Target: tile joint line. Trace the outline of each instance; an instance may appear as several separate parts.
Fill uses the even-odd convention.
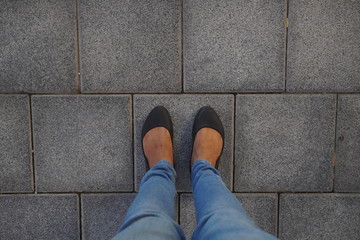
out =
[[[285,47],[284,66],[285,70],[284,75],[284,92],[287,92],[287,79],[288,75],[287,71],[288,63],[288,41],[289,35],[288,37],[289,27],[289,7],[289,0],[286,0],[286,10],[285,27]]]
[[[280,226],[280,197],[281,193],[278,193],[277,196],[277,212],[276,227],[276,235],[279,239],[279,233],[280,229],[279,224]]]
[[[81,197],[81,193],[78,193],[78,209],[79,213],[78,211],[79,229],[79,234],[80,240],[82,240],[82,212]]]
[[[134,105],[134,94],[132,94],[130,95],[131,115],[131,119],[130,117],[131,122],[130,127],[131,125],[131,132],[132,136],[131,138],[132,144],[131,142],[132,153],[133,172],[132,170],[133,177],[133,184],[132,191],[135,192],[136,187],[136,183],[134,183],[138,180],[136,180],[135,167],[136,169],[135,160],[135,145],[134,147],[135,141],[135,137],[134,130],[135,126],[134,111],[135,106]]]
[[[35,165],[34,142],[33,116],[32,101],[32,95],[30,94],[28,95],[29,105],[29,112],[30,128],[30,132],[31,150],[31,164],[32,171],[33,193],[37,194],[36,183]]]
[[[181,93],[184,93],[184,30],[183,32],[184,24],[184,0],[181,0],[180,3],[180,36],[181,34],[180,41],[180,51],[181,69],[181,75],[180,73],[181,79]]]
[[[75,2],[75,38],[76,56],[76,75],[77,87],[78,93],[81,93],[81,88],[80,63],[80,50],[79,31],[79,4],[78,0],[74,0]]]
[[[235,153],[236,146],[236,142],[235,144],[236,138],[236,110],[237,94],[234,94],[233,97],[233,102],[234,100],[233,107],[233,130],[232,128],[233,134],[233,149],[232,147],[233,154],[232,161],[233,159],[232,166],[233,164],[232,175],[232,190],[234,193],[235,189],[235,171],[236,151]]]
[[[335,111],[334,128],[334,147],[332,157],[332,169],[333,173],[332,186],[332,191],[334,194],[335,190],[335,174],[336,162],[337,154],[336,156],[337,150],[337,145],[336,147],[337,139],[337,127],[338,109],[338,102],[339,96],[340,95],[336,94],[335,101]]]

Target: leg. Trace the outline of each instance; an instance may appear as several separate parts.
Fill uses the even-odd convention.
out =
[[[194,194],[194,199],[196,211],[197,226],[193,235],[193,239],[216,240],[260,239],[267,240],[276,238],[260,230],[246,214],[240,203],[234,195],[227,189],[215,167],[220,156],[223,148],[224,131],[223,126],[218,116],[214,110],[209,107],[205,107],[200,109],[195,119],[193,130],[194,142],[192,157],[192,186]]]
[[[175,171],[173,167],[173,160],[172,139],[173,129],[170,115],[164,107],[158,106],[151,111],[144,124],[142,134],[142,139],[144,154],[147,160],[148,165],[151,169],[146,173],[142,180],[139,193],[130,207],[117,235],[112,239],[117,240],[145,240],[149,239],[154,240],[163,240],[172,239],[176,240],[185,239],[183,232],[179,225],[174,221],[175,215],[175,198],[176,194],[175,183]]]
[[[142,180],[139,193],[130,207],[117,235],[112,240],[128,239],[137,240],[149,239],[153,240],[178,239],[185,239],[183,232],[175,220],[175,201],[176,191],[174,183],[175,179],[175,171],[172,165],[169,161],[163,160],[157,162],[155,166],[150,169],[145,175]]]
[[[196,213],[197,226],[193,235],[193,239],[204,239],[208,240],[223,239],[231,240],[234,239],[276,239],[276,238],[260,230],[246,214],[240,203],[234,195],[227,189],[218,172],[206,159],[200,159],[195,161],[192,167],[192,180]]]

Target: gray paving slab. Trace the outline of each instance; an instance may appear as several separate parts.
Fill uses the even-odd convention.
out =
[[[88,240],[95,239],[93,240],[111,239],[117,232],[122,222],[126,215],[127,211],[135,197],[136,194],[132,193],[123,193],[119,194],[81,194],[82,218],[82,237],[84,240]]]
[[[0,38],[0,92],[12,93],[15,92],[73,92],[77,91],[75,45],[76,47],[75,34],[76,25],[75,18],[75,1],[71,0],[56,1],[58,0],[39,1],[35,0],[23,1],[2,0],[0,4],[0,21],[1,25]]]
[[[181,16],[180,1],[176,0],[165,1],[157,0],[149,1],[143,0],[139,1],[95,0],[79,0],[79,13],[81,68],[81,87],[83,92],[181,92]]]
[[[141,132],[144,121],[152,109],[158,105],[162,105],[167,108],[172,118],[174,129],[174,148],[175,168],[177,172],[176,186],[178,191],[183,192],[191,192],[190,163],[192,147],[192,129],[193,121],[198,110],[203,106],[209,106],[213,107],[220,117],[225,129],[225,144],[223,153],[219,163],[219,170],[225,183],[230,189],[232,188],[233,144],[233,119],[234,97],[231,95],[185,95],[134,95],[134,127],[135,171],[135,185],[137,189],[146,170],[146,161],[143,155],[141,139]]]
[[[338,100],[337,125],[337,143],[336,150],[335,181],[335,191],[340,192],[355,191],[360,193],[360,120],[360,95],[339,95]]]
[[[280,91],[284,90],[285,74],[285,35],[286,1],[281,0],[269,1],[238,1],[234,0],[223,1],[192,0],[194,1],[184,1],[184,88],[186,92],[205,92],[274,91]]]
[[[360,1],[334,0],[326,0],[322,1],[312,0],[300,0],[298,1],[290,1],[289,8],[288,56],[287,81],[287,90],[292,91],[314,91],[341,92],[360,91],[360,40],[360,33],[359,29],[360,23]]]
[[[36,239],[73,240],[80,239],[78,204],[78,197],[74,194],[36,194],[38,195],[30,194],[25,195],[21,194],[17,194],[15,195],[0,195],[0,210],[1,214],[0,221],[0,239],[8,240],[23,239]]]
[[[32,165],[31,153],[30,120],[30,110],[29,97],[26,95],[0,95],[0,192],[29,192],[33,191],[33,187],[31,167]]]
[[[252,194],[244,194],[246,193],[241,194],[237,193],[235,195],[239,200],[249,215],[261,229],[275,236],[276,236],[277,232],[277,228],[278,200],[277,194],[264,194],[260,193]]]
[[[261,229],[271,234],[276,235],[277,225],[277,194],[257,194],[252,193],[248,194],[234,194],[239,200],[247,213]],[[194,205],[193,194],[180,194],[180,224],[183,229],[187,239],[191,239],[192,234],[196,226],[196,215]]]
[[[336,100],[335,95],[317,95],[297,94],[287,95],[283,94],[257,95],[238,95],[236,105],[235,169],[235,191],[243,192],[248,191],[252,192],[297,191],[321,192],[331,191],[333,187],[333,173],[332,158],[334,149],[335,127],[335,106]]]
[[[285,239],[298,240],[303,239],[336,240],[340,239],[353,240],[360,238],[360,230],[359,226],[360,218],[360,194],[281,194],[280,196],[279,235],[280,239]]]
[[[92,95],[70,95],[46,96],[32,96],[34,140],[36,185],[38,191],[62,192],[67,191],[133,191],[133,174],[132,139],[131,104],[129,95],[114,95],[110,96]]]

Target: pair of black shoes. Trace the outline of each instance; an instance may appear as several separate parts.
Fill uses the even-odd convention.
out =
[[[203,128],[211,128],[217,131],[221,135],[223,140],[222,150],[224,145],[224,128],[221,121],[213,108],[205,106],[198,111],[194,121],[192,132],[192,138],[194,143],[195,138],[198,131]],[[162,127],[166,128],[169,132],[172,140],[173,138],[173,127],[170,115],[166,108],[162,106],[157,106],[150,112],[143,126],[142,133],[142,140],[148,131],[156,127]],[[218,160],[216,163],[216,169],[218,164]],[[219,157],[220,159],[221,153]]]

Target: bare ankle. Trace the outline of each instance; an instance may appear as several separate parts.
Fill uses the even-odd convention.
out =
[[[166,128],[162,127],[157,127],[153,129],[152,129],[148,132],[146,134],[143,139],[143,144],[145,155],[148,161],[150,169],[151,168],[152,168],[155,164],[161,160],[166,160],[173,164],[173,157],[172,142],[171,137],[169,132]]]
[[[217,161],[221,153],[223,144],[223,140],[221,135],[215,130],[210,128],[204,128],[200,130],[199,130],[195,138],[192,156],[192,165],[196,160],[200,159],[204,159],[208,161],[211,165],[215,167]]]

